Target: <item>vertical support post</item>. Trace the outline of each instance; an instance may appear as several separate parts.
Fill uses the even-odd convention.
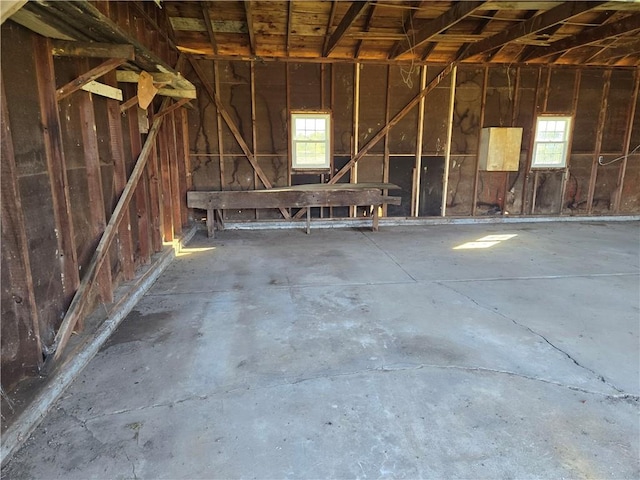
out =
[[[157,149],[160,166],[161,211],[163,226],[163,242],[172,242],[174,238],[173,221],[173,213],[171,191],[171,177],[168,153],[168,122],[164,122],[160,130],[158,137]]]
[[[29,333],[29,343],[33,345],[28,354],[35,368],[39,368],[42,364],[42,350],[37,307],[35,299],[28,246],[20,194],[17,177],[13,143],[8,115],[4,82],[1,84],[1,146],[0,177],[2,245],[2,256],[7,259],[7,269],[9,285],[3,285],[3,289],[10,292],[16,301],[11,303],[16,316],[16,321],[24,326]]]
[[[185,200],[184,204],[186,209],[185,213],[186,215],[184,219],[186,225],[193,220],[193,214],[192,210],[188,209],[186,202],[186,192],[192,189],[193,183],[190,158],[189,136],[188,115],[187,110],[184,108],[179,109],[181,137],[182,142],[181,147],[184,166],[183,168],[185,173],[184,182],[185,180],[183,197]]]
[[[481,103],[479,123],[478,139],[476,151],[476,157],[474,177],[472,200],[472,207],[471,212],[472,216],[476,216],[479,176],[479,157],[481,133],[484,124],[484,120],[486,105],[486,95],[488,83],[488,67],[484,67],[483,83],[481,97]]]
[[[582,70],[577,70],[574,82],[574,87],[572,100],[571,115],[574,120],[571,123],[571,133],[569,137],[570,141],[567,151],[569,157],[566,162],[565,168],[563,170],[563,176],[562,180],[560,204],[558,214],[562,214],[565,198],[567,185],[569,178],[571,146],[571,140],[573,137],[573,133],[575,126],[575,119],[578,101]]]
[[[608,103],[608,99],[610,88],[612,70],[608,69],[605,74],[605,80],[599,114],[595,146],[589,185],[588,197],[587,201],[588,207],[588,214],[592,213],[598,166],[599,164],[598,159],[600,155],[605,122]]]
[[[74,228],[72,220],[66,166],[62,142],[59,113],[56,96],[55,74],[50,40],[36,35],[33,39],[35,64],[44,140],[45,152],[51,188],[54,218],[56,227],[59,258],[61,265],[63,289],[65,296],[65,303],[70,302],[80,282],[75,241]]]
[[[186,202],[187,182],[187,177],[188,173],[186,167],[184,141],[183,136],[185,132],[183,128],[183,112],[184,108],[179,108],[172,112],[173,116],[176,151],[176,156],[175,161],[177,165],[178,175],[178,190],[177,195],[180,212],[180,223],[182,227],[188,225],[189,221],[189,213]]]
[[[422,97],[419,104],[418,119],[417,132],[415,169],[416,173],[415,177],[415,196],[413,206],[413,211],[412,215],[417,218],[419,215],[421,184],[422,160],[422,149],[424,125],[424,114],[426,97]],[[424,90],[426,87],[427,73],[427,66],[423,65],[421,68],[420,90]]]
[[[447,140],[445,154],[444,176],[443,183],[443,189],[441,205],[441,216],[446,217],[446,210],[448,194],[448,186],[450,163],[450,157],[452,137],[452,130],[454,113],[457,70],[457,66],[454,66],[451,72],[450,94],[449,105],[449,111],[447,133]]]
[[[519,65],[516,69],[516,77],[513,89],[513,93],[509,92],[511,100],[511,127],[516,126],[517,114],[518,112],[517,107],[519,103],[520,95],[519,84],[520,86],[521,74]],[[509,184],[510,172],[504,172],[505,177],[504,182],[503,190],[502,214],[504,215],[508,214],[507,209],[507,197],[510,192]],[[507,69],[511,68],[508,65]],[[508,74],[509,76],[509,70],[507,70]],[[517,178],[517,171],[516,178]]]
[[[619,212],[624,184],[624,179],[628,162],[628,158],[630,150],[630,145],[634,121],[636,107],[638,100],[640,85],[640,72],[637,68],[634,73],[634,88],[627,116],[626,130],[623,151],[623,157],[619,172],[615,197],[614,200],[614,213],[619,213]]]
[[[379,231],[379,211],[381,206],[379,205],[373,205],[373,214],[372,231],[376,232]]]
[[[353,125],[352,156],[358,155],[359,147],[359,110],[360,88],[360,63],[354,63],[354,87],[353,112]],[[358,183],[358,164],[356,163],[351,168],[350,183]],[[350,216],[354,219],[357,215],[357,206],[350,206]]]
[[[257,156],[256,133],[256,103],[255,80],[255,61],[250,61],[250,96],[251,118],[252,152],[256,162],[259,163],[259,160]],[[254,168],[253,172],[254,182],[254,189],[257,189],[259,184],[257,174]],[[255,209],[255,218],[259,220],[259,209]]]
[[[182,232],[182,216],[181,207],[182,199],[180,196],[180,180],[179,161],[177,153],[177,142],[175,130],[175,110],[168,114],[165,122],[167,138],[167,158],[169,165],[170,177],[172,213],[174,236],[180,236]]]
[[[225,168],[224,151],[223,128],[222,124],[223,120],[220,110],[216,106],[217,124],[218,145],[220,178],[220,190],[225,190]],[[218,66],[218,62],[214,59],[213,63],[214,73],[214,88],[216,95],[219,95],[220,89],[220,78]],[[224,211],[220,211],[220,215],[224,216]]]
[[[288,61],[285,65],[285,82],[286,104],[287,118],[286,122],[287,134],[287,176],[288,186],[292,186],[292,154],[291,147],[292,143],[291,120],[291,110],[290,87],[290,70]]]
[[[209,238],[215,238],[215,210],[212,208],[208,208],[207,211],[207,220],[206,218],[207,233]]]
[[[161,188],[161,181],[158,163],[159,163],[157,141],[151,149],[149,158],[146,166],[149,185],[149,194],[150,202],[149,202],[151,222],[151,241],[154,252],[159,252],[162,248],[162,240],[164,228],[163,223],[163,219],[161,213],[161,203],[162,199]]]
[[[106,99],[110,148],[114,166],[113,177],[114,187],[116,198],[120,196],[126,185],[127,179],[123,141],[123,133],[119,101],[111,99]],[[119,225],[118,231],[119,245],[119,254],[121,262],[123,275],[126,280],[131,280],[134,276],[133,241],[132,242],[130,213],[128,209],[124,214],[123,220]],[[144,259],[143,244],[148,248],[148,243],[144,242],[144,235],[149,232],[143,229],[148,228],[146,220],[139,218],[137,222],[141,254]],[[111,72],[105,76],[106,83],[115,87],[117,83],[115,72]],[[133,152],[135,139],[131,138],[132,156],[136,159],[142,147],[140,145],[137,152]],[[143,200],[136,197],[136,207],[140,208],[138,202]],[[137,121],[131,123],[137,127]],[[142,184],[138,185],[139,190]],[[140,140],[138,135],[138,145]],[[114,203],[111,208],[115,207]]]
[[[389,138],[388,131],[384,137],[384,147],[383,170],[383,183],[389,183],[390,159]],[[385,92],[385,125],[389,124],[390,118],[390,95],[391,73],[391,66],[387,64],[386,94]],[[387,217],[387,205],[386,202],[383,206],[383,216]],[[383,190],[384,195],[388,195],[388,190]]]
[[[310,211],[311,207],[307,205],[306,210],[306,233],[309,234],[310,234],[310,222],[311,216]]]
[[[91,224],[90,229],[95,244],[97,244],[106,227],[104,195],[102,189],[101,171],[95,117],[92,98],[92,94],[84,91],[80,91],[75,94],[79,107],[82,136],[84,150],[88,195],[91,200],[88,206]],[[110,304],[113,300],[113,289],[111,274],[111,265],[106,261],[97,272],[96,277],[102,302]],[[81,328],[83,327],[83,318],[80,317],[77,325]],[[89,63],[85,60],[78,63],[84,67]]]
[[[542,70],[539,66],[534,97],[535,101],[533,106],[532,119],[533,117],[532,133],[530,137],[525,174],[523,181],[522,198],[521,202],[522,206],[522,214],[526,214],[526,200],[527,186],[531,171],[531,164],[533,156],[533,152],[532,152],[535,139],[534,136],[535,128],[539,111],[538,101],[540,88],[542,79]],[[533,213],[535,202],[535,191],[534,191],[532,204],[530,213]],[[537,179],[537,173],[533,175]]]

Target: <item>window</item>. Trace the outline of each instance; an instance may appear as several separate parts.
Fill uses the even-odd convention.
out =
[[[571,117],[549,116],[542,116],[537,118],[532,164],[532,168],[565,168],[567,158]]]
[[[330,115],[323,113],[294,113],[292,116],[292,168],[297,169],[310,169],[317,170],[330,168]]]

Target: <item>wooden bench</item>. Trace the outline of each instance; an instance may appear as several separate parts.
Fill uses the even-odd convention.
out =
[[[207,230],[210,237],[214,236],[215,226],[215,211],[229,209],[299,208],[306,208],[306,231],[310,234],[310,207],[350,206],[373,206],[372,231],[378,231],[378,207],[385,204],[400,205],[401,197],[390,196],[384,195],[383,190],[400,190],[399,186],[388,183],[371,183],[351,184],[344,183],[340,184],[311,184],[262,190],[230,191],[187,191],[187,204],[189,208],[203,209],[207,211]]]

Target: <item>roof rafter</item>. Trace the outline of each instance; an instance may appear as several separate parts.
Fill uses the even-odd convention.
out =
[[[413,29],[413,21],[415,17],[424,3],[424,1],[412,1],[409,6],[410,10],[405,16],[404,14],[403,28],[403,32],[407,32],[411,29]],[[402,42],[403,41],[399,40],[394,43],[393,47],[389,51],[388,58],[391,58],[400,47]]]
[[[429,41],[433,36],[438,34],[457,23],[464,18],[472,13],[485,3],[481,1],[462,1],[456,3],[453,7],[438,17],[422,26],[413,34],[411,39],[408,37],[400,42],[399,46],[395,50],[389,57],[392,59],[411,51]]]
[[[205,1],[201,1],[200,4],[204,21],[207,31],[208,36],[213,48],[214,54],[218,54],[218,49],[217,42],[215,38],[215,34],[214,34],[208,7]]]
[[[256,55],[256,42],[253,25],[253,20],[251,0],[244,0],[244,5],[246,16],[247,25],[248,33],[250,41],[250,50],[252,55]]]
[[[543,57],[600,41],[607,38],[613,37],[634,31],[640,29],[640,14],[635,14],[618,21],[598,27],[586,29],[578,34],[555,42],[548,47],[538,47],[521,60],[526,61]]]
[[[601,1],[568,1],[546,11],[499,33],[478,42],[472,44],[456,59],[460,61],[494,49],[519,38],[527,36],[562,22],[605,3]]]
[[[369,32],[370,30],[372,19],[375,11],[376,5],[377,4],[372,4],[367,14],[366,20],[363,32]],[[363,40],[362,39],[358,41],[358,44],[355,51],[355,58],[359,58],[363,42]]]
[[[330,54],[337,45],[340,40],[351,26],[359,17],[367,6],[372,2],[369,1],[354,1],[336,29],[329,39],[326,47],[325,48],[323,56],[326,57]]]

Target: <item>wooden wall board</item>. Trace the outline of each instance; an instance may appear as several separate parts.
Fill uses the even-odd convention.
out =
[[[417,66],[413,70],[405,66],[392,66],[390,69],[390,115],[392,118],[413,98],[417,95],[420,90],[420,70]],[[417,134],[418,106],[415,106],[391,129],[388,135],[390,154],[402,154],[415,153]]]
[[[470,215],[473,201],[473,182],[475,171],[475,157],[471,156],[460,156],[451,154],[448,188],[447,193],[447,215],[455,216]]]

